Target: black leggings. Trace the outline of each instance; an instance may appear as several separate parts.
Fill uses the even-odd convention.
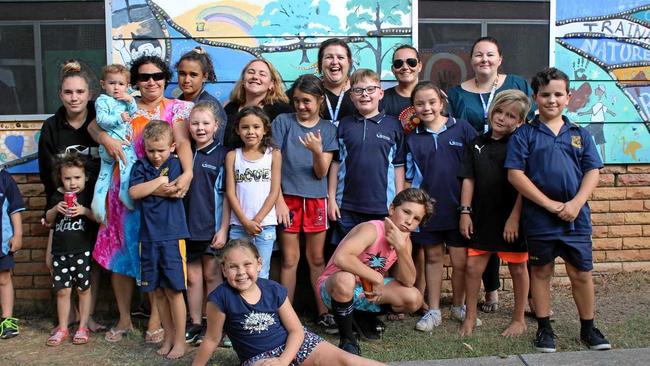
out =
[[[484,271],[482,277],[485,292],[489,292],[497,290],[500,288],[499,270],[500,264],[500,260],[497,254],[495,253],[490,255],[490,258]]]

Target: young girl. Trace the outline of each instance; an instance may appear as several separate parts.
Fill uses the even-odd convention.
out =
[[[227,282],[221,285],[209,295],[208,311],[208,329],[204,340],[192,365],[206,365],[225,329],[231,338],[233,346],[243,366],[264,364],[303,365],[353,365],[358,366],[383,364],[356,356],[337,348],[303,327],[287,297],[287,289],[273,281],[257,277],[264,264],[255,246],[246,240],[230,240],[224,248],[222,254],[222,270]]]
[[[466,145],[470,143],[477,134],[468,121],[445,117],[442,113],[445,106],[440,89],[429,82],[421,82],[413,90],[411,100],[417,116],[421,121],[413,133],[409,134],[406,139],[407,151],[407,168],[406,179],[411,182],[412,187],[424,189],[436,202],[436,214],[420,231],[412,234],[412,241],[424,247],[426,260],[425,269],[425,278],[427,289],[427,302],[429,309],[416,325],[416,329],[422,331],[430,331],[441,324],[442,319],[439,307],[443,268],[444,243],[450,256],[453,269],[451,281],[453,293],[451,312],[451,318],[461,321],[465,319],[464,296],[464,273],[467,253],[466,242],[458,230],[458,209],[460,201],[461,182],[457,177],[458,169]]]
[[[501,335],[506,336],[517,336],[523,334],[527,328],[524,319],[524,311],[529,285],[526,263],[528,259],[527,248],[518,230],[522,201],[517,191],[508,181],[508,173],[504,166],[507,145],[510,135],[523,123],[530,108],[529,98],[522,92],[513,88],[498,93],[490,107],[488,116],[491,129],[468,145],[461,165],[459,176],[464,178],[462,183],[460,221],[460,232],[466,239],[472,239],[469,245],[466,274],[467,314],[460,331],[460,335],[467,336],[472,334],[477,315],[477,300],[482,274],[486,267],[492,253],[497,253],[500,259],[507,261],[513,283],[515,298],[515,304],[510,325]]]
[[[46,343],[50,346],[58,346],[69,337],[68,323],[71,301],[71,287],[75,287],[77,291],[79,300],[79,326],[72,340],[73,344],[85,344],[89,341],[90,332],[87,326],[89,317],[91,303],[90,284],[90,275],[91,255],[94,245],[95,220],[89,207],[92,199],[93,192],[89,189],[85,189],[87,178],[84,165],[86,161],[76,154],[68,154],[58,160],[55,166],[55,180],[60,186],[50,200],[51,204],[46,213],[46,220],[53,223],[51,246],[48,246],[46,255],[52,255],[52,267],[53,285],[57,292],[57,311],[59,324],[52,332]],[[70,206],[71,199],[74,204]]]
[[[178,99],[196,103],[201,101],[205,101],[213,103],[217,120],[222,124],[216,131],[215,140],[223,145],[226,116],[224,109],[220,102],[205,89],[205,82],[215,83],[217,81],[211,57],[202,47],[198,46],[181,56],[175,66],[178,74],[178,84],[182,92]]]
[[[260,277],[268,279],[273,245],[276,239],[276,230],[277,220],[274,206],[280,191],[281,157],[280,151],[272,146],[272,141],[269,118],[260,107],[244,107],[239,111],[234,124],[234,130],[241,140],[243,146],[237,148],[227,154],[225,163],[226,175],[226,195],[231,208],[230,223],[230,239],[248,238],[254,243],[261,255],[263,262]]]
[[[321,118],[322,107],[325,96],[325,90],[320,79],[312,75],[303,75],[294,82],[292,98],[296,113],[279,115],[273,122],[272,127],[274,139],[282,153],[282,191],[276,204],[276,209],[279,223],[285,225],[280,237],[282,254],[281,283],[287,287],[289,302],[293,301],[296,282],[296,271],[300,256],[300,231],[305,233],[307,259],[310,270],[310,280],[315,294],[319,317],[317,322],[329,333],[335,333],[337,329],[333,316],[329,314],[319,295],[317,282],[324,269],[324,246],[327,227],[327,174],[334,152],[338,150],[337,130],[334,124]]]
[[[193,178],[188,192],[184,200],[190,235],[186,243],[187,272],[188,282],[187,294],[190,323],[186,330],[186,341],[189,343],[197,341],[203,331],[202,320],[202,310],[204,306],[204,298],[222,282],[218,262],[216,258],[220,249],[226,243],[230,212],[228,204],[223,199],[224,159],[228,150],[214,139],[223,122],[217,118],[215,105],[208,101],[200,101],[192,109],[189,120],[189,130],[194,143]]]

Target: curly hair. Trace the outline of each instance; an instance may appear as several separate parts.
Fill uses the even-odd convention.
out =
[[[170,82],[171,78],[171,72],[167,63],[158,56],[154,55],[145,55],[138,58],[133,61],[130,68],[131,78],[131,85],[137,85],[138,80],[139,76],[139,68],[144,65],[151,64],[159,68],[165,75],[165,86]]]
[[[86,158],[76,153],[68,153],[55,160],[53,172],[52,173],[54,181],[59,187],[63,186],[61,170],[64,168],[74,167],[82,169],[85,173]]]

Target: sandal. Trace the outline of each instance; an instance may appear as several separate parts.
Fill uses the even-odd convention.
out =
[[[65,329],[55,328],[52,332],[50,336],[47,340],[46,343],[47,346],[51,346],[53,347],[58,346],[69,337],[69,333],[68,329]]]
[[[497,311],[499,307],[499,302],[497,301],[492,301],[490,302],[482,302],[478,304],[478,308],[483,312],[487,313],[491,313]]]
[[[100,333],[108,331],[108,328],[104,325],[94,320],[89,320],[88,325],[88,329],[93,333]]]
[[[152,331],[147,330],[145,333],[145,342],[150,344],[154,344],[161,343],[164,339],[164,330],[163,328],[159,328],[158,330]]]
[[[105,340],[112,343],[118,342],[122,340],[122,339],[130,333],[131,329],[121,329],[112,327],[105,334]]]
[[[85,328],[79,327],[81,328],[78,328],[73,337],[72,343],[75,345],[80,345],[88,343],[90,335],[90,330],[89,328]]]

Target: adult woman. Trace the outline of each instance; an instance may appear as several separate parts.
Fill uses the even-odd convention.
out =
[[[323,85],[326,90],[326,96],[325,100],[327,108],[324,110],[323,118],[331,121],[337,125],[342,118],[353,114],[356,110],[350,98],[349,89],[349,78],[352,62],[351,50],[343,40],[336,38],[331,38],[322,42],[319,48],[318,53],[317,70],[322,76]]]
[[[143,56],[133,61],[131,68],[131,82],[142,94],[137,100],[138,110],[130,121],[133,130],[130,143],[134,145],[138,158],[145,156],[142,134],[144,128],[150,120],[164,120],[173,126],[174,140],[184,173],[177,179],[169,184],[158,189],[154,194],[162,196],[183,196],[189,187],[192,177],[192,158],[186,121],[193,103],[166,99],[163,94],[165,87],[171,76],[168,66],[158,56]],[[100,226],[96,245],[92,255],[98,263],[112,272],[112,281],[119,312],[119,320],[115,327],[106,333],[106,341],[118,342],[132,327],[130,313],[131,297],[135,283],[140,277],[140,267],[138,247],[138,235],[140,219],[138,210],[127,210],[119,198],[119,173],[117,163],[107,198],[106,225]],[[111,138],[93,122],[88,128],[94,139],[103,145],[111,156],[124,160],[124,155],[121,147],[124,142]],[[150,299],[152,306],[148,329],[147,340],[153,342],[161,340],[160,323],[153,296]]]
[[[419,73],[422,68],[418,52],[413,46],[404,44],[396,48],[393,54],[391,70],[399,83],[395,86],[384,90],[384,96],[381,101],[380,108],[384,110],[386,114],[398,117],[403,110],[411,106],[411,94],[418,82],[419,78]]]
[[[532,93],[530,86],[523,78],[512,74],[499,74],[498,69],[502,62],[502,54],[497,40],[491,37],[481,37],[473,45],[471,51],[471,63],[475,76],[450,89],[448,93],[450,112],[454,117],[468,120],[480,134],[488,131],[487,116],[489,107],[495,95],[500,91],[510,89],[520,90],[530,97]],[[485,301],[481,307],[483,311],[489,312],[496,311],[498,307],[499,269],[499,260],[496,255],[492,255],[483,275],[483,281],[486,294]],[[528,117],[534,116],[534,105]]]
[[[258,106],[262,108],[269,117],[271,121],[278,115],[282,113],[290,113],[292,110],[289,104],[280,75],[270,62],[261,58],[257,58],[250,61],[242,70],[241,76],[235,85],[231,94],[229,103],[225,107],[227,118],[227,123],[225,131],[224,145],[232,148],[237,146],[241,141],[234,131],[235,116],[240,109],[246,106]]]
[[[95,108],[90,89],[91,81],[90,77],[77,61],[70,60],[62,67],[60,80],[59,95],[62,105],[55,113],[43,123],[40,136],[38,150],[38,158],[40,178],[44,186],[47,203],[46,207],[50,207],[50,199],[57,188],[52,175],[55,160],[58,155],[68,152],[75,152],[87,158],[86,170],[88,179],[87,188],[92,190],[96,181],[100,165],[98,150],[98,145],[91,137],[87,130],[88,125],[95,119]],[[94,268],[91,275],[91,291],[92,295],[91,316],[89,320],[89,328],[93,331],[101,331],[104,327],[93,320],[92,315],[97,299],[100,272]],[[46,257],[46,264],[51,267],[51,258],[48,253]],[[48,243],[48,249],[51,244],[51,237]]]

